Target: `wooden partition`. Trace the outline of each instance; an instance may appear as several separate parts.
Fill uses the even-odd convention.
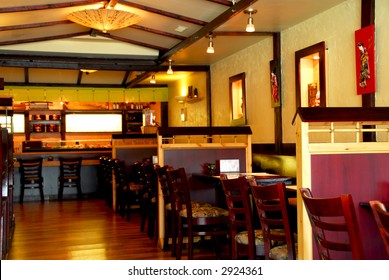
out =
[[[299,108],[296,118],[296,128],[297,186],[298,190],[303,187],[311,189],[315,197],[337,196],[344,193],[350,193],[353,197],[362,237],[366,259],[383,259],[387,257],[370,209],[366,203],[370,200],[379,200],[389,202],[389,174],[386,163],[389,159],[389,108],[380,107],[378,108]],[[308,217],[305,212],[300,194],[298,200],[298,243],[299,247],[298,254],[298,259],[317,259],[316,247],[312,240],[311,227]],[[375,134],[376,142],[363,142],[364,133]]]
[[[203,164],[210,163],[216,163],[217,160],[224,159],[240,159],[240,172],[252,172],[251,129],[248,125],[240,127],[175,127],[159,128],[157,133],[158,145],[158,162],[160,166],[169,165],[175,168],[183,167],[186,171],[191,183],[191,175],[195,173],[203,173]],[[161,190],[159,190],[159,242],[162,247],[164,233],[163,198]],[[202,192],[197,192],[198,196],[192,195],[193,198],[206,200],[209,197],[201,197],[205,193],[203,189]],[[209,191],[215,193],[215,189]],[[191,186],[192,189],[197,186]]]

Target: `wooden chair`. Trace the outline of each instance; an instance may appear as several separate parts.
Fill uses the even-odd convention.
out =
[[[227,237],[229,234],[229,229],[228,225],[229,221],[228,215],[228,211],[217,207],[207,206],[202,207],[198,205],[192,206],[193,203],[190,198],[190,192],[186,173],[184,168],[177,169],[168,171],[168,181],[172,184],[174,205],[176,213],[177,227],[177,238],[176,259],[181,259],[184,235],[188,237],[188,259],[193,259],[193,240],[195,236],[205,237],[206,236],[211,236],[213,242],[216,255],[220,258],[220,244],[218,241],[217,237]]]
[[[58,196],[58,200],[62,202],[63,196],[63,192],[65,187],[70,188],[75,187],[77,190],[77,198],[82,199],[81,176],[81,169],[82,157],[72,158],[67,158],[59,157],[60,167],[60,174],[58,178],[59,183]]]
[[[159,166],[155,168],[155,172],[156,172],[161,189],[163,198],[164,208],[164,239],[162,248],[165,252],[168,248],[169,238],[172,238],[172,243],[171,250],[172,256],[175,256],[175,248],[176,240],[172,237],[175,236],[175,221],[174,217],[175,217],[174,207],[172,207],[172,203],[173,191],[170,184],[168,184],[167,173],[168,170],[173,170],[173,168],[166,165],[162,167]]]
[[[144,179],[143,183],[144,195],[146,205],[145,209],[144,218],[143,220],[147,220],[147,233],[150,238],[154,238],[155,232],[157,219],[158,201],[158,178],[155,172],[155,165],[150,161],[142,163],[141,165],[143,169]]]
[[[44,202],[43,179],[42,172],[42,168],[43,158],[34,158],[32,159],[19,159],[20,166],[19,171],[20,169],[20,180],[21,184],[20,203],[23,203],[24,199],[24,195],[25,189],[39,189],[41,202]]]
[[[253,210],[250,202],[249,193],[249,188],[245,177],[241,177],[229,179],[226,174],[221,174],[220,178],[226,199],[227,206],[229,211],[229,221],[231,236],[231,251],[232,259],[237,259],[242,256],[248,256],[249,259],[255,259],[255,256],[259,256],[264,257],[264,242],[262,230],[258,229],[254,230],[253,219]]]
[[[351,194],[344,194],[335,197],[321,198],[313,198],[311,190],[303,187],[300,191],[310,220],[312,231],[320,259],[324,260],[333,259],[364,259],[363,247],[358,222]]]
[[[116,207],[115,211],[122,217],[129,221],[131,214],[131,210],[135,208],[136,202],[136,189],[132,188],[132,187],[128,179],[128,175],[126,170],[126,166],[125,162],[119,159],[115,159],[113,165],[113,172],[116,190]]]
[[[110,157],[106,156],[102,156],[101,158],[100,156],[100,170],[101,172],[99,180],[101,180],[101,185],[103,194],[106,204],[108,207],[112,207],[113,194],[112,189],[112,164],[114,159]]]
[[[141,223],[140,228],[141,232],[144,232],[146,226],[146,222],[148,222],[148,235],[151,236],[153,235],[154,219],[156,214],[157,200],[157,181],[154,169],[154,165],[148,161],[136,161],[133,165],[133,174],[137,183],[142,186],[139,192],[139,202],[141,214]]]
[[[388,257],[389,257],[389,213],[386,208],[384,204],[382,202],[375,200],[369,202],[370,205],[373,213],[374,218],[376,222],[381,236],[384,242],[384,243]]]
[[[297,245],[295,242],[295,238],[291,228],[289,217],[289,206],[284,183],[279,183],[271,185],[262,186],[258,186],[254,180],[250,180],[250,185],[263,232],[265,255],[265,259],[284,260],[295,260],[297,255],[296,251]]]

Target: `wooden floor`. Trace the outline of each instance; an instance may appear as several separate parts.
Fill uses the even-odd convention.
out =
[[[95,199],[87,199],[80,201],[74,200],[61,202],[55,201],[48,201],[44,203],[36,202],[14,203],[15,228],[8,260],[157,260],[164,259],[173,260],[169,252],[165,252],[158,248],[145,232],[140,232],[139,213],[133,213],[131,221],[126,221],[106,206],[103,200]],[[195,258],[206,259],[214,258],[212,251],[201,247],[201,253],[195,253]]]

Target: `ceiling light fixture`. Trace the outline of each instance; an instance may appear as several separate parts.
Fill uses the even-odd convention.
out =
[[[167,74],[171,75],[172,73],[173,75],[172,65],[172,61],[173,60],[169,59],[169,67],[167,71]]]
[[[214,52],[213,41],[213,36],[211,32],[209,35],[209,45],[207,49],[207,53],[214,53],[215,51]]]
[[[108,9],[103,8],[101,9],[88,9],[76,11],[68,15],[68,19],[78,24],[101,31],[105,33],[108,31],[120,29],[137,23],[140,21],[140,17],[133,13],[125,11],[120,10]]]
[[[151,84],[156,84],[155,75],[152,75],[152,77],[150,81]]]
[[[248,22],[246,26],[246,32],[255,32],[255,26],[253,22],[253,18],[252,15],[258,12],[257,11],[256,9],[251,9],[251,8],[249,9],[244,11],[245,14],[249,14]]]
[[[79,70],[87,75],[91,74],[92,73],[96,72],[99,70],[89,69],[81,69]]]

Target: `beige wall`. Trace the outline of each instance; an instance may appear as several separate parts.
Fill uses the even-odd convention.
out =
[[[295,101],[295,67],[294,56],[297,51],[322,41],[326,42],[327,49],[326,53],[327,97],[327,106],[331,107],[352,106],[361,107],[361,96],[356,95],[354,37],[354,32],[360,28],[361,8],[360,0],[349,0],[304,22],[285,30],[281,33],[282,81],[283,143],[295,143],[295,128],[291,123],[296,110]],[[232,76],[241,72],[246,72],[248,125],[252,127],[253,132],[252,143],[274,143],[274,111],[270,104],[269,61],[273,59],[272,50],[272,38],[270,37],[211,66],[212,105],[213,126],[229,125],[229,115],[224,113],[229,111],[228,94],[228,77]],[[389,42],[389,0],[376,0],[376,35],[377,79],[376,106],[389,106],[389,79],[385,78],[385,73],[389,73],[389,53],[387,49]]]

